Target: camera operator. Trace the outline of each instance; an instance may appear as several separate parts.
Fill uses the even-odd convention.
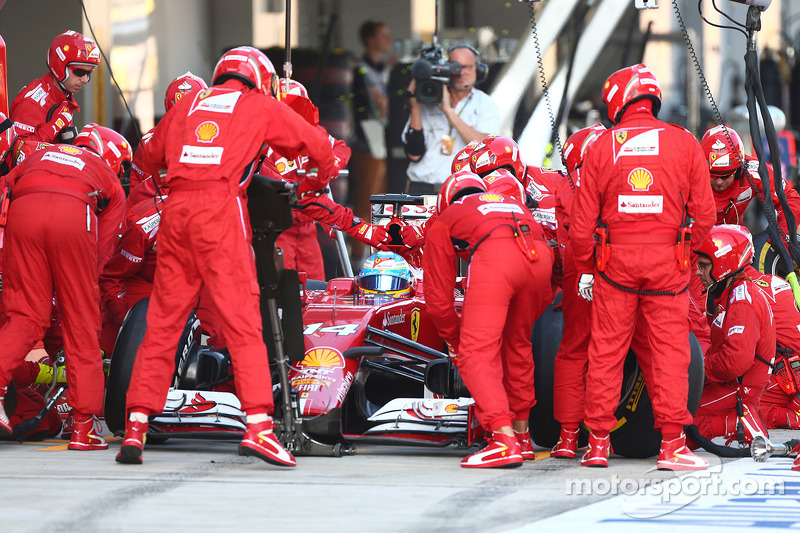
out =
[[[474,88],[481,70],[481,78],[485,77],[486,65],[480,62],[478,52],[470,46],[458,45],[449,50],[449,61],[461,65],[460,74],[450,75],[439,104],[419,102],[415,95],[419,84],[417,79],[412,79],[409,88],[410,117],[402,136],[406,153],[409,160],[407,193],[412,195],[425,194],[437,194],[440,186],[449,175],[452,157],[471,141],[482,141],[488,134],[499,133],[500,124],[498,107],[486,93]]]

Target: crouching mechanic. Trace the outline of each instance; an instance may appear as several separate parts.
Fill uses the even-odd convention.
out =
[[[244,194],[265,143],[288,153],[307,155],[319,174],[309,173],[296,189],[301,197],[308,191],[323,189],[336,169],[328,137],[304,121],[301,117],[275,99],[278,79],[270,60],[256,48],[243,46],[224,53],[214,69],[211,88],[183,98],[165,116],[150,141],[158,163],[165,163],[170,196],[162,211],[154,285],[147,316],[149,326],[136,357],[127,398],[128,417],[118,462],[140,465],[149,416],[162,412],[174,367],[174,354],[185,320],[206,284],[219,313],[223,332],[231,355],[238,394],[248,423],[238,451],[242,455],[252,455],[278,466],[296,466],[295,458],[282,447],[274,434],[272,386],[266,347],[263,340],[257,278],[251,244],[251,230]]]
[[[651,396],[656,429],[663,435],[657,468],[675,470],[706,468],[709,464],[686,448],[683,427],[693,419],[687,407],[688,370],[691,359],[689,340],[688,298],[690,242],[686,237],[690,227],[695,243],[703,238],[713,224],[713,207],[707,167],[696,139],[685,129],[656,119],[661,103],[661,91],[655,75],[641,63],[613,73],[603,86],[602,97],[614,126],[600,135],[583,160],[580,185],[572,203],[569,237],[579,273],[578,288],[582,296],[593,301],[589,362],[586,382],[585,423],[590,428],[589,445],[580,463],[584,466],[607,467],[611,432],[617,423],[614,413],[619,403],[624,363],[632,341],[644,348],[635,352]]]
[[[759,413],[760,399],[769,381],[769,372],[776,350],[776,331],[772,310],[764,293],[750,276],[750,265],[754,252],[751,235],[745,227],[734,225],[720,225],[712,228],[696,252],[699,256],[697,274],[707,291],[707,306],[711,328],[712,347],[705,355],[705,371],[706,379],[699,407],[695,416],[695,424],[705,438],[724,436],[729,443],[739,438],[740,443],[749,445],[754,437],[768,433]]]
[[[512,467],[521,465],[524,459],[535,459],[528,431],[528,420],[531,407],[535,404],[534,367],[531,352],[530,332],[533,323],[550,302],[550,273],[553,261],[553,254],[531,212],[517,201],[498,193],[485,193],[485,183],[476,175],[459,174],[446,180],[437,198],[438,217],[427,231],[423,260],[426,304],[439,335],[446,341],[464,382],[474,397],[477,419],[490,435],[486,448],[463,459],[460,466],[470,468]],[[458,257],[469,261],[462,317],[460,322],[453,303]]]
[[[125,195],[118,179],[122,160],[105,158],[111,144],[118,155],[126,150],[130,161],[130,148],[122,136],[112,130],[89,123],[75,139],[75,146],[57,145],[33,153],[7,176],[12,195],[5,235],[3,294],[8,321],[0,331],[0,343],[4,348],[4,357],[0,358],[0,434],[11,431],[1,402],[13,370],[23,361],[50,321],[54,289],[61,311],[65,349],[69,370],[67,377],[74,420],[74,428],[68,448],[74,450],[98,450],[107,448],[107,443],[98,434],[100,429],[95,415],[102,413],[104,380],[98,334],[100,326],[98,276],[111,251],[125,211]]]

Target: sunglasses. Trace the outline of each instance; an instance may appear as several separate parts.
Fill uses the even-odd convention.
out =
[[[71,67],[72,72],[78,77],[90,76],[93,71],[93,69],[91,70],[76,68]]]

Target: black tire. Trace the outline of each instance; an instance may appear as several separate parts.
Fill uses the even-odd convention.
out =
[[[6,414],[8,418],[12,417],[16,410],[17,404],[17,396],[15,384],[12,380],[8,386],[4,397],[3,406]]]
[[[660,432],[655,430],[651,401],[644,385],[644,379],[633,352],[629,352],[623,372],[623,382],[619,405],[615,413],[616,418],[621,422],[611,434],[611,442],[615,453],[626,457],[641,458],[650,457],[658,453],[661,440]],[[532,348],[535,365],[535,383],[537,404],[532,408],[530,418],[530,430],[532,439],[537,445],[551,449],[558,440],[560,425],[553,417],[553,381],[555,356],[558,350],[563,330],[563,314],[549,306],[533,326]],[[702,391],[704,374],[702,350],[694,335],[690,335],[691,359],[689,370],[689,391],[687,406],[693,415],[697,411]]]
[[[129,385],[137,350],[143,339],[147,328],[146,317],[150,298],[144,298],[135,304],[128,312],[119,331],[114,347],[108,374],[106,387],[104,411],[106,423],[113,434],[120,435],[124,434],[126,405],[126,394]]]
[[[630,351],[627,362],[620,404],[615,414],[620,423],[611,434],[611,442],[614,453],[625,457],[636,458],[647,458],[658,454],[661,441],[661,433],[654,428],[655,423],[651,400],[644,384],[644,379],[641,369],[635,361],[635,355]],[[694,335],[690,333],[690,343],[691,357],[689,369],[689,391],[687,399],[687,406],[692,414],[696,412],[702,391],[704,378],[703,355],[699,344]]]
[[[767,232],[763,231],[753,236],[753,241],[755,252],[753,260],[753,267],[758,270],[765,273],[779,276],[786,279],[787,272],[779,254],[771,245],[769,236]]]
[[[533,326],[531,341],[535,367],[534,378],[537,404],[530,411],[530,430],[531,438],[537,445],[551,449],[557,442],[560,430],[560,423],[554,419],[553,410],[553,382],[555,355],[558,350],[562,336],[563,328],[563,313],[553,309],[553,305],[549,305]]]

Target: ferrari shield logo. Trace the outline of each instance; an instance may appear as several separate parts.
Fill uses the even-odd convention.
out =
[[[410,324],[411,332],[411,338],[412,342],[417,342],[419,332],[420,318],[420,313],[418,309],[413,309],[411,316]]]
[[[620,131],[616,133],[615,134],[615,138],[619,144],[624,144],[625,140],[626,142],[628,132],[626,131]]]

